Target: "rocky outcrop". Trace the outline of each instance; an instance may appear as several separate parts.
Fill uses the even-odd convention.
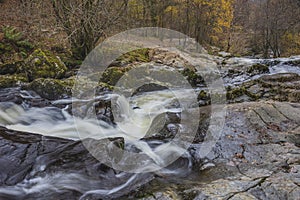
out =
[[[189,62],[187,61],[178,54],[177,53],[173,53],[163,49],[155,48],[156,49],[151,49],[149,52],[149,57],[152,62],[169,66],[176,68],[184,68],[188,66],[190,66]]]
[[[64,63],[60,60],[60,58],[53,55],[49,52],[45,52],[40,49],[37,49],[25,60],[23,65],[22,70],[27,76],[30,81],[34,80],[38,78],[53,78],[58,79],[63,78],[67,70],[67,68]]]
[[[97,160],[86,150],[81,141],[75,141],[67,140],[51,137],[44,137],[40,135],[11,131],[0,127],[0,184],[1,188],[0,199],[61,199],[61,197],[69,199],[106,199],[117,198],[137,189],[139,186],[147,183],[153,179],[153,175],[149,174],[141,174],[137,175],[119,172],[109,168]],[[89,142],[95,145],[105,146],[102,141],[96,141],[90,140]],[[112,145],[122,144],[122,140],[111,140]],[[117,192],[110,194],[109,191],[114,188]],[[103,148],[103,156],[108,156]],[[24,191],[23,186],[29,188]],[[40,185],[44,192],[40,192]],[[125,184],[128,180],[130,184]]]
[[[0,92],[0,102],[6,102],[12,103],[18,105],[25,105],[29,107],[45,107],[50,105],[51,103],[47,100],[40,97],[39,96],[39,95],[32,91],[27,91],[23,90],[19,87],[15,88],[9,88],[1,89]]]
[[[43,98],[50,100],[64,99],[65,98],[71,97],[72,93],[72,88],[74,84],[74,79],[71,78],[63,80],[54,79],[46,78],[41,78],[35,80],[25,87],[26,89],[35,91],[38,94]]]
[[[202,87],[197,97],[200,107],[200,125],[194,141],[189,150],[193,160],[193,168],[189,177],[164,174],[139,174],[133,179],[133,175],[116,171],[104,165],[89,154],[80,141],[74,141],[13,131],[0,127],[0,199],[61,199],[111,199],[187,199],[297,199],[300,195],[300,134],[300,75],[291,73],[267,75],[273,63],[256,64],[252,62],[241,65],[232,58],[225,61],[221,67],[225,68],[227,78],[231,79],[245,75],[245,79],[259,77],[227,88],[227,96],[228,102],[226,120],[222,135],[217,140],[212,151],[207,155],[202,155],[201,148],[207,144],[205,139],[211,112],[209,91]],[[70,114],[74,111],[69,100],[51,101],[70,97],[75,81],[74,76],[64,80],[66,68],[58,58],[37,49],[22,65],[8,64],[0,66],[0,88],[15,87],[21,86],[28,91],[1,89],[0,94],[0,101],[14,103],[31,107],[43,107],[52,105],[65,109],[68,104]],[[125,55],[104,72],[96,90],[103,92],[104,88],[111,90],[121,77],[142,62],[148,62],[178,70],[186,77],[193,87],[205,86],[203,79],[194,68],[178,55],[159,50],[145,49]],[[160,135],[150,131],[145,141],[163,141],[172,139],[182,128],[180,111],[171,110],[158,116],[152,123],[160,125],[161,121],[165,122]],[[104,95],[96,100],[78,102],[79,111],[84,113],[95,112],[97,118],[115,126],[113,117],[110,99]],[[146,92],[162,90],[167,88],[155,83],[142,86],[132,95],[142,95]],[[99,74],[95,74],[91,77],[82,77],[81,87],[90,88],[90,79],[97,80]],[[124,148],[123,138],[114,138],[111,143]],[[105,148],[104,144],[100,141],[89,140],[99,146]],[[159,75],[168,77],[168,74],[152,68]],[[177,108],[178,101],[173,101],[171,107]],[[121,190],[111,193],[107,192],[117,188]],[[109,156],[105,150],[102,156]],[[142,71],[144,76],[149,72]],[[40,189],[43,184],[48,186]],[[139,109],[138,105],[132,109]],[[129,180],[135,180],[128,184]]]
[[[244,83],[239,86],[235,87],[228,87],[227,97],[229,102],[232,103],[250,101],[255,101],[261,99],[270,99],[278,101],[300,102],[300,76],[297,74],[286,73],[284,74],[264,75],[258,79]]]
[[[22,199],[57,198],[61,195],[65,198],[114,199],[144,199],[148,200],[157,199],[281,199],[297,199],[300,193],[300,137],[299,133],[300,119],[300,104],[273,102],[275,101],[262,101],[253,103],[244,103],[228,105],[225,125],[223,129],[223,133],[212,150],[208,155],[202,156],[201,146],[206,144],[204,140],[198,141],[191,145],[189,150],[193,158],[193,169],[191,175],[182,177],[174,175],[157,176],[153,181],[154,176],[150,174],[139,174],[132,183],[127,185],[118,192],[107,195],[103,192],[95,193],[85,193],[90,190],[118,188],[121,184],[131,179],[131,174],[121,174],[107,167],[90,155],[80,142],[12,131],[2,128],[0,130],[0,162],[4,163],[0,167],[9,165],[11,168],[3,167],[0,172],[1,198],[12,199],[17,197]],[[34,191],[34,180],[48,181],[51,187],[45,188],[43,193]],[[26,193],[16,184],[23,185],[27,183],[30,190]],[[177,124],[178,119],[169,115],[170,122]],[[114,139],[113,143],[122,143],[121,139]],[[210,109],[208,105],[200,110]],[[101,146],[101,140],[95,142]],[[65,187],[58,187],[61,183]],[[15,191],[6,193],[2,191]],[[70,183],[77,186],[71,187]],[[103,152],[104,157],[107,152]]]
[[[201,157],[200,147],[202,143],[191,145],[191,151],[195,160],[201,160],[200,164],[194,167],[194,173],[190,178],[186,178],[174,184],[171,177],[169,182],[156,182],[145,190],[148,197],[138,197],[141,199],[150,200],[159,199],[163,200],[168,199],[212,199],[288,199],[292,200],[298,198],[300,194],[300,137],[299,133],[300,117],[300,104],[283,103],[269,101],[265,102],[228,105],[228,112],[223,133],[219,139],[212,152],[205,157]]]

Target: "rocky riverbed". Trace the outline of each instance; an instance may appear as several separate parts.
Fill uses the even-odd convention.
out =
[[[300,57],[273,59],[227,58],[212,56],[204,54],[199,57],[205,63],[216,62],[226,90],[226,113],[222,134],[218,137],[209,154],[203,154],[212,110],[212,98],[201,73],[182,57],[173,53],[169,53],[162,49],[145,50],[126,55],[120,60],[114,63],[103,75],[97,87],[95,100],[82,102],[78,101],[78,108],[86,113],[94,111],[101,123],[97,129],[93,120],[81,125],[88,137],[78,137],[73,117],[75,115],[71,98],[76,70],[67,68],[60,59],[41,50],[37,50],[23,62],[4,64],[0,66],[0,144],[0,199],[157,199],[161,200],[179,199],[297,199],[300,195],[300,64]],[[196,92],[198,105],[192,105],[190,109],[200,108],[199,126],[193,143],[183,155],[166,169],[148,173],[135,174],[114,170],[95,159],[79,139],[105,146],[102,137],[110,135],[110,144],[131,151],[138,151],[132,147],[132,142],[127,140],[129,136],[121,135],[116,127],[120,126],[112,112],[111,101],[114,97],[112,91],[116,82],[128,71],[145,63],[155,70],[157,65],[176,70],[186,77]],[[143,123],[149,123],[148,118],[142,114],[150,112],[158,118],[151,119],[152,126],[161,128],[149,131],[142,143],[133,143],[140,146],[140,150],[154,160],[153,154],[156,146],[161,145],[173,138],[178,134],[189,130],[183,126],[181,120],[183,116],[176,98],[163,87],[156,84],[150,84],[142,87],[133,95],[129,104],[137,117],[132,119],[139,120]],[[188,92],[180,89],[177,94],[189,98]],[[103,156],[107,158],[111,155],[109,149],[103,149]],[[169,150],[166,155],[179,152],[177,150]],[[105,133],[99,137],[96,133],[100,130]],[[120,124],[126,129],[128,124]]]

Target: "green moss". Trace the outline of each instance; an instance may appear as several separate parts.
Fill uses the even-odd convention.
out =
[[[185,68],[182,72],[181,71],[182,75],[186,77],[189,83],[193,86],[197,86],[197,84],[204,83],[204,81],[202,77],[196,73],[196,70],[188,68]]]
[[[4,37],[6,39],[13,42],[17,42],[21,40],[22,38],[22,33],[17,31],[15,27],[8,26],[4,26],[6,27],[3,27]]]
[[[205,100],[209,99],[209,96],[206,91],[202,90],[201,91],[198,96],[198,100]]]
[[[106,89],[112,91],[114,90],[114,86],[112,86],[106,83],[100,82],[98,85],[98,87],[102,89]]]
[[[0,75],[0,88],[6,88],[13,87],[17,87],[22,85],[28,81],[26,77],[22,74],[18,74],[14,75]]]
[[[123,62],[126,63],[143,62],[150,62],[149,51],[149,49],[147,48],[140,48],[142,49],[135,50],[127,53],[118,58],[117,61]]]
[[[247,90],[245,92],[246,95],[254,100],[258,100],[260,97],[260,95],[252,93]]]
[[[112,86],[116,85],[116,84],[119,80],[125,73],[131,69],[130,67],[122,67],[124,68],[116,67],[111,67],[107,69],[106,69],[104,73],[102,75],[101,82],[106,83]]]
[[[239,88],[234,88],[227,92],[227,98],[228,100],[232,100],[239,97],[244,95],[245,93],[245,88],[243,87],[237,87]]]
[[[233,100],[244,95],[246,95],[254,100],[256,100],[260,97],[259,96],[250,92],[244,87],[238,87],[231,89],[229,91],[228,90],[226,96],[228,100]]]
[[[57,79],[63,78],[67,70],[67,69],[63,62],[57,57],[53,55],[49,52],[45,52],[40,49],[36,49],[25,61],[23,70],[27,75],[29,80],[33,80],[39,78],[59,78]]]
[[[268,66],[258,63],[253,65],[247,69],[247,73],[251,74],[255,74],[268,73],[269,71],[269,70]]]
[[[42,97],[51,100],[61,99],[63,98],[70,97],[72,93],[72,88],[74,84],[74,79],[71,79],[61,80],[46,78],[48,79],[42,78],[35,80],[28,85],[27,88],[36,92]]]
[[[1,52],[12,51],[13,49],[11,45],[0,42],[0,50]]]
[[[23,37],[22,32],[17,31],[17,30],[15,27],[7,26],[3,28],[4,40],[6,44],[6,45],[10,46],[14,49],[19,52],[23,52],[22,51],[27,53],[33,50],[34,49],[34,45],[26,39]],[[7,48],[6,50],[8,50]]]
[[[34,49],[34,45],[30,42],[27,40],[24,40],[16,42],[17,46],[29,51],[32,51],[30,50]]]

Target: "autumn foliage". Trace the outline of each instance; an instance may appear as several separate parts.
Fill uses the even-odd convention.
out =
[[[219,51],[227,51],[235,55],[241,55],[267,57],[276,57],[300,54],[300,0],[294,0],[95,0],[48,0],[44,1],[24,0],[0,1],[1,17],[0,24],[4,27],[9,25],[16,27],[30,36],[32,40],[37,40],[48,46],[54,45],[70,49],[77,58],[83,59],[101,40],[112,35],[131,28],[146,27],[163,27],[179,31],[188,35],[205,47],[212,53]]]

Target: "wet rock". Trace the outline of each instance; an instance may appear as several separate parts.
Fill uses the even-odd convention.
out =
[[[293,60],[285,62],[284,63],[284,64],[293,66],[300,67],[300,59],[296,59],[298,60]]]
[[[72,199],[114,199],[129,193],[135,190],[153,179],[153,175],[149,174],[129,174],[115,171],[103,164],[92,156],[86,149],[81,141],[74,141],[50,137],[44,137],[40,135],[18,132],[0,128],[0,172],[0,187],[1,185],[0,197],[4,199],[61,199],[61,197]],[[97,145],[103,156],[109,156],[109,149],[105,149],[106,145],[101,141],[90,140],[86,143]],[[119,144],[116,139],[111,141],[112,145]],[[44,185],[48,187],[43,187],[42,192],[39,188]],[[110,193],[114,188],[115,192]]]
[[[279,64],[280,62],[281,64],[281,61],[274,59],[275,60],[270,59],[272,60],[266,60],[262,61],[262,63],[268,66],[275,66]]]
[[[63,62],[61,61],[59,57],[53,55],[49,52],[45,52],[40,49],[37,49],[25,60],[22,69],[27,76],[30,81],[33,81],[34,79],[41,78],[53,78],[58,79],[63,78],[67,70],[67,68]]]
[[[218,138],[211,152],[206,155],[202,154],[201,147],[206,141],[191,145],[190,151],[195,160],[202,160],[200,166],[194,165],[194,174],[177,182],[170,181],[153,183],[151,188],[146,188],[147,193],[153,194],[141,199],[213,199],[297,199],[300,193],[300,176],[299,172],[300,166],[300,150],[299,145],[300,139],[298,130],[300,119],[300,104],[274,102],[274,101],[261,102],[251,103],[244,103],[228,105],[226,120],[222,135]],[[211,163],[210,167],[202,168],[205,163]]]
[[[238,87],[236,87],[234,88],[228,87],[227,89],[227,93],[226,95],[227,99],[230,103],[237,102],[241,102],[254,101],[258,99],[260,97],[257,94],[253,93],[244,87],[242,86]]]
[[[41,98],[39,95],[32,91],[29,91],[21,90],[21,88],[6,88],[0,90],[0,102],[13,103],[18,105],[22,105],[28,107],[43,107],[47,106],[51,104],[48,100]]]
[[[140,87],[135,91],[133,95],[136,95],[141,94],[145,92],[150,92],[164,90],[169,88],[153,83],[149,83],[151,84],[146,84],[141,87]]]
[[[50,100],[56,100],[70,97],[72,94],[72,88],[74,84],[74,80],[72,79],[59,80],[55,79],[51,79],[39,78],[41,79],[37,79],[32,82],[27,86],[26,85],[26,89],[32,90],[34,91],[42,97],[47,99]]]
[[[247,69],[247,73],[248,73],[252,76],[259,74],[269,73],[270,71],[269,72],[269,67],[263,64],[258,63],[253,65]]]
[[[216,163],[223,162],[228,166],[235,166],[236,170],[232,169],[235,175],[226,176],[221,178],[217,177],[214,181],[212,173],[212,181],[201,186],[196,186],[194,189],[200,194],[208,196],[208,199],[227,199],[231,198],[240,199],[246,198],[253,199],[294,199],[299,194],[300,190],[297,184],[300,180],[300,176],[292,173],[290,169],[295,166],[299,166],[300,158],[295,159],[299,153],[300,149],[297,145],[299,139],[292,139],[297,135],[294,131],[299,125],[299,117],[295,117],[293,112],[299,112],[299,105],[286,103],[261,102],[257,103],[249,103],[230,105],[224,129],[224,133],[218,141],[214,151],[209,155]],[[285,160],[293,160],[292,164],[287,164]],[[218,169],[218,164],[210,170],[214,171]],[[283,113],[282,114],[282,110],[287,110]],[[219,167],[225,167],[221,165]]]
[[[291,82],[300,80],[300,76],[298,74],[290,73],[279,73],[281,74],[266,75],[261,77],[260,80],[267,82],[272,82],[276,83],[277,82],[287,82],[291,81]]]

